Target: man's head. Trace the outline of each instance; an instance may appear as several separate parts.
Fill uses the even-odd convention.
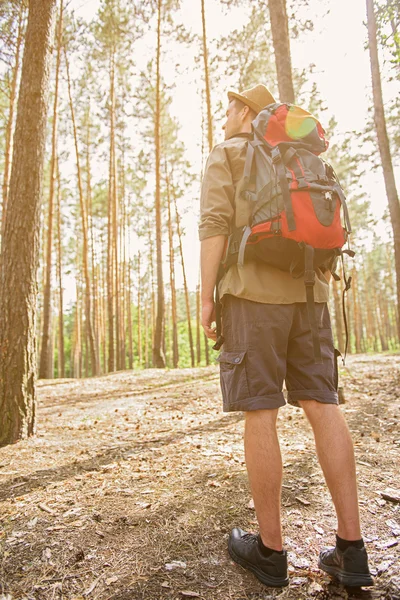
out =
[[[275,102],[274,98],[266,86],[262,84],[258,84],[252,88],[239,93],[232,91],[228,92],[229,105],[226,114],[227,118],[223,126],[225,133],[225,140],[239,133],[251,133],[251,123],[261,110],[266,106]]]
[[[222,127],[225,133],[225,140],[239,133],[251,133],[251,123],[258,114],[241,101],[236,98],[230,100],[226,113],[226,120]]]

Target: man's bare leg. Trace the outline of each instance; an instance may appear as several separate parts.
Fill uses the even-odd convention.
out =
[[[313,430],[318,458],[335,506],[338,522],[337,533],[340,538],[347,540],[361,540],[361,535],[358,502],[356,474],[353,444],[344,416],[338,406],[333,404],[325,404],[312,400],[298,401],[304,410]]]
[[[278,409],[250,411],[245,412],[245,453],[246,463],[250,485],[258,520],[261,538],[264,545],[274,550],[282,551],[282,539],[280,509],[281,501],[282,469],[282,461],[276,427]]]

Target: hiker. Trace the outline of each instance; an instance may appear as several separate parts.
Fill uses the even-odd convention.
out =
[[[227,241],[233,230],[242,231],[237,225],[243,186],[254,180],[254,171],[245,166],[249,142],[255,138],[254,121],[265,107],[279,106],[265,85],[260,84],[242,92],[228,92],[228,106],[224,125],[225,141],[215,146],[209,155],[202,184],[199,235],[201,243],[202,311],[202,324],[207,337],[217,342],[216,347],[223,345],[219,356],[223,411],[244,411],[245,419],[244,442],[247,471],[259,527],[259,534],[250,534],[235,526],[229,537],[228,550],[233,560],[253,573],[260,581],[269,586],[280,587],[288,584],[287,554],[282,545],[281,514],[282,461],[276,427],[278,409],[286,403],[282,389],[285,380],[289,403],[302,408],[313,429],[317,453],[337,514],[336,546],[320,553],[318,566],[347,586],[373,585],[360,528],[354,453],[350,433],[338,405],[337,382],[337,364],[327,303],[330,274],[328,270],[311,267],[312,279],[313,307],[308,306],[305,276],[294,278],[290,272],[259,260],[246,260],[228,265],[218,283],[218,294],[222,307],[222,333],[213,325],[218,319],[219,304],[214,301],[214,293],[223,258],[227,253]],[[275,164],[270,161],[265,190],[272,194],[276,183]],[[299,109],[300,118],[292,117],[303,127],[317,127],[315,118]],[[332,208],[332,191],[324,193],[329,212]],[[318,328],[316,341],[310,322],[313,313]],[[274,193],[283,196],[283,184],[281,179],[282,187]],[[247,178],[242,177],[247,168]]]

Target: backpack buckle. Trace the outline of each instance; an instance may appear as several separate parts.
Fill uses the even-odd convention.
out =
[[[271,230],[275,235],[279,235],[281,232],[281,224],[280,220],[275,220],[277,221],[273,221],[271,225]]]
[[[282,159],[280,151],[278,146],[277,146],[273,148],[271,152],[271,156],[273,164],[275,164],[281,161]]]

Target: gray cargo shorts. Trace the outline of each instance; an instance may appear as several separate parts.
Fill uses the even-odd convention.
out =
[[[224,412],[235,411],[245,411],[276,408],[285,405],[285,399],[282,389],[285,380],[289,403],[298,406],[298,400],[313,400],[323,403],[338,404],[338,378],[337,361],[333,341],[329,311],[326,303],[316,303],[315,307],[319,329],[321,351],[323,364],[314,363],[313,347],[307,312],[306,303],[283,304],[279,305],[259,303],[225,294],[223,298],[222,318],[224,343],[221,353],[217,359],[220,364],[220,376]]]

